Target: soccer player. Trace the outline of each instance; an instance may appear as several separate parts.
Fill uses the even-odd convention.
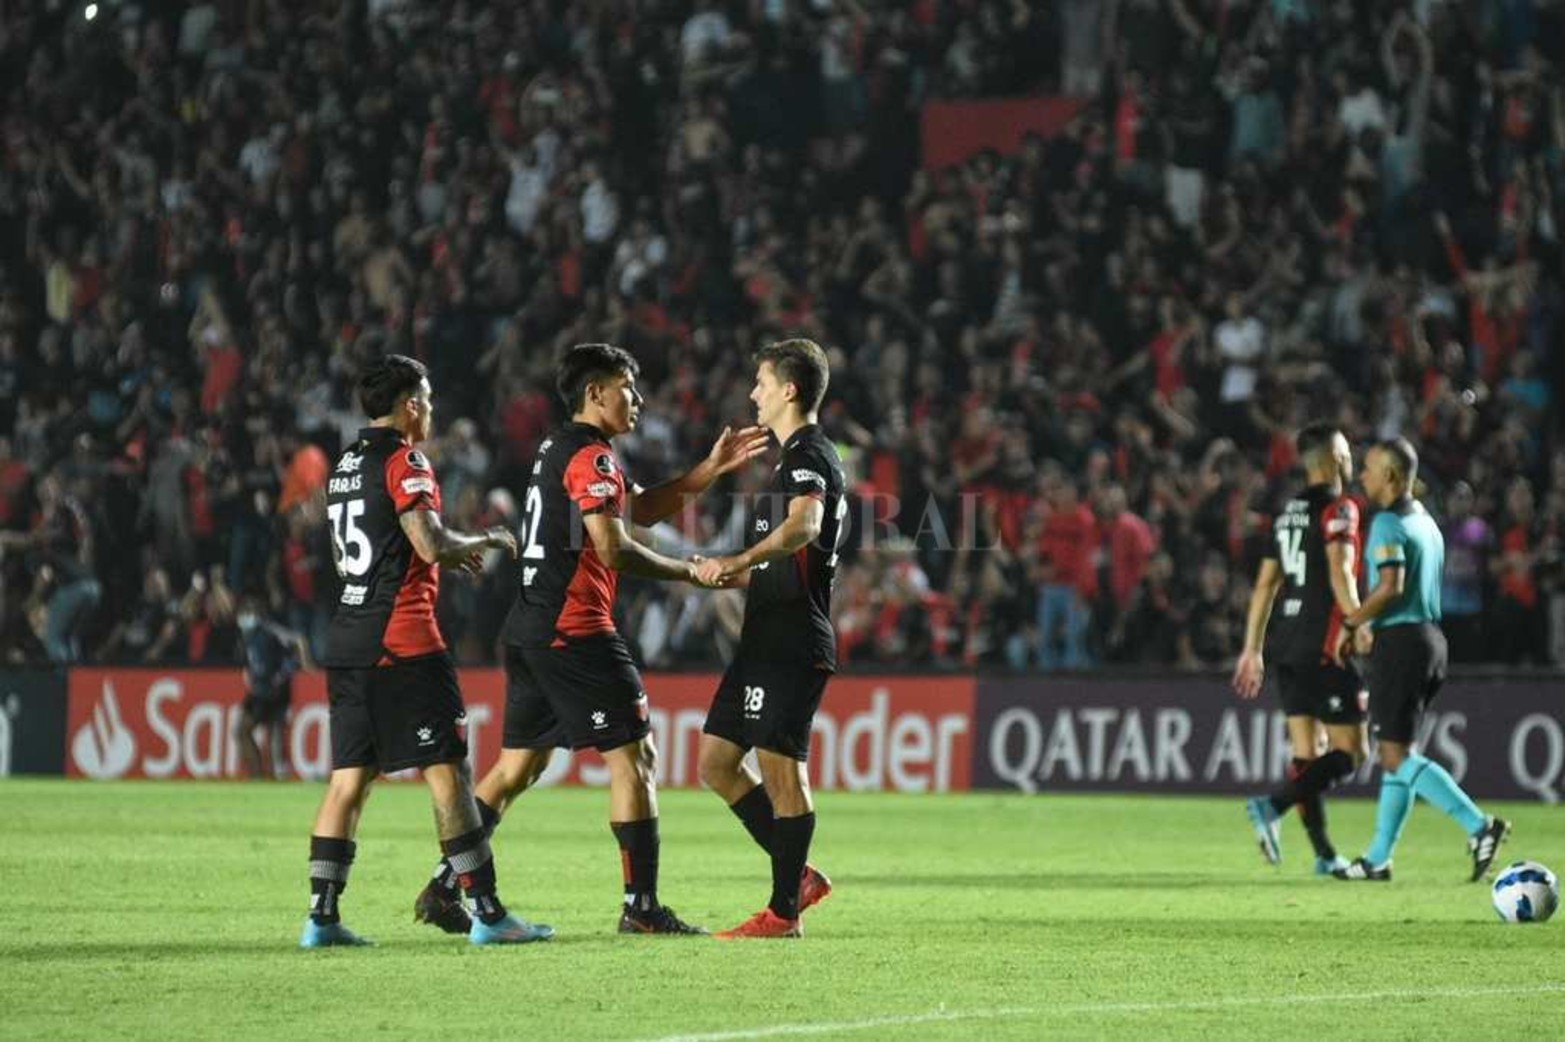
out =
[[[510,915],[497,894],[494,862],[473,795],[464,732],[465,710],[452,661],[435,619],[441,565],[476,574],[488,549],[517,550],[514,535],[500,527],[475,536],[445,528],[440,517],[441,493],[430,463],[415,446],[430,437],[433,399],[425,366],[412,358],[391,354],[365,367],[358,380],[359,401],[372,421],[337,459],[327,485],[327,508],[336,565],[344,585],[328,631],[326,664],[333,769],[310,841],[311,910],[300,943],[307,948],[368,943],[341,923],[338,903],[355,856],[354,836],[376,773],[420,767],[433,799],[438,838],[477,911],[468,939],[475,944],[512,944],[548,939],[554,930]]]
[[[793,339],[763,347],[758,353],[755,385],[750,396],[761,423],[777,438],[783,453],[746,536],[746,548],[737,555],[702,562],[702,578],[709,582],[733,581],[748,588],[738,652],[718,686],[704,725],[698,761],[703,782],[724,800],[772,861],[772,892],[767,906],[738,927],[716,934],[719,939],[801,937],[801,912],[829,895],[831,882],[807,861],[816,821],[806,770],[813,718],[835,666],[835,638],[829,610],[846,502],[844,477],[837,451],[818,425],[818,411],[830,379],[824,351],[811,340]],[[760,778],[742,760],[751,748],[756,749]]]
[[[1288,728],[1292,759],[1287,781],[1269,795],[1253,797],[1245,804],[1265,859],[1274,865],[1281,861],[1280,817],[1296,804],[1315,853],[1317,874],[1328,874],[1345,865],[1328,837],[1322,793],[1357,769],[1366,748],[1363,684],[1356,670],[1337,655],[1342,618],[1359,608],[1358,567],[1360,544],[1359,508],[1343,491],[1352,476],[1352,454],[1344,434],[1333,424],[1319,423],[1301,429],[1295,442],[1306,473],[1307,487],[1287,502],[1272,526],[1274,535],[1263,558],[1249,605],[1244,646],[1234,671],[1233,686],[1243,699],[1256,699],[1264,684],[1263,638],[1267,643]],[[1328,750],[1319,756],[1318,736],[1324,725]]]
[[[1334,874],[1344,880],[1391,881],[1393,851],[1418,795],[1458,822],[1467,834],[1473,882],[1484,878],[1512,826],[1505,820],[1484,814],[1444,767],[1412,748],[1420,716],[1441,688],[1447,672],[1447,642],[1440,628],[1444,542],[1437,524],[1413,494],[1419,460],[1412,444],[1398,437],[1378,444],[1367,453],[1361,481],[1370,499],[1380,508],[1371,525],[1367,556],[1371,568],[1370,591],[1363,604],[1343,621],[1360,653],[1369,653],[1370,713],[1377,740],[1382,773],[1375,837],[1367,853]]]
[[[691,934],[707,932],[682,921],[658,897],[659,849],[655,748],[649,727],[648,703],[639,672],[612,619],[618,574],[699,583],[695,564],[662,556],[639,544],[626,530],[624,520],[649,526],[673,514],[716,479],[766,450],[768,434],[762,429],[724,430],[706,459],[682,477],[648,490],[629,487],[610,442],[636,427],[643,400],[635,382],[640,367],[627,351],[601,343],[573,347],[560,363],[556,385],[573,418],[540,445],[525,496],[518,594],[504,627],[507,698],[501,758],[478,786],[478,807],[491,833],[511,802],[542,774],[556,745],[599,749],[610,771],[610,827],[620,847],[624,886],[620,933]],[[448,857],[415,902],[415,918],[455,933],[466,920]]]

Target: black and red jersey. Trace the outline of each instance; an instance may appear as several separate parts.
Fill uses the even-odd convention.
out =
[[[738,655],[746,660],[800,662],[831,671],[836,667],[836,643],[829,610],[837,563],[837,550],[846,514],[845,479],[837,450],[817,424],[796,430],[783,447],[782,456],[758,505],[746,537],[747,547],[759,543],[787,517],[790,502],[801,495],[820,499],[825,510],[819,537],[787,558],[773,559],[751,571]]]
[[[330,625],[324,664],[331,667],[362,668],[442,651],[446,648],[434,615],[439,589],[439,568],[420,559],[401,526],[400,515],[412,510],[441,510],[441,492],[429,460],[392,428],[363,428],[356,439],[338,458],[327,482],[327,510],[335,563],[343,584]]]
[[[594,425],[572,422],[555,431],[539,445],[524,500],[522,529],[519,537],[517,597],[504,626],[505,643],[520,647],[550,646],[560,639],[615,631],[612,613],[619,575],[597,555],[582,519],[597,513],[623,517],[628,483],[606,436]]]
[[[1334,597],[1328,572],[1327,543],[1338,541],[1350,543],[1355,551],[1355,573],[1363,567],[1359,507],[1350,497],[1336,493],[1326,484],[1311,485],[1286,504],[1273,523],[1273,537],[1264,556],[1278,561],[1284,580],[1273,609],[1268,634],[1268,656],[1279,662],[1314,666],[1329,657],[1339,634],[1342,615]]]

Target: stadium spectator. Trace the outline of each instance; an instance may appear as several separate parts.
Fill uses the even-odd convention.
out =
[[[212,626],[231,630],[233,593],[261,594],[269,612],[305,629],[332,580],[310,503],[329,457],[354,430],[347,383],[363,359],[401,350],[430,363],[442,392],[441,474],[470,481],[480,513],[494,488],[517,494],[552,416],[547,374],[563,345],[610,340],[637,353],[667,426],[626,451],[634,468],[690,453],[747,413],[747,358],[755,345],[797,332],[833,346],[833,395],[823,414],[861,496],[896,495],[898,530],[928,588],[884,630],[878,556],[844,547],[844,660],[897,651],[898,663],[991,662],[1040,639],[1034,589],[1008,580],[1034,560],[1048,505],[1024,467],[1062,469],[1095,503],[1116,484],[1159,547],[1129,599],[1085,623],[1081,647],[1114,656],[1116,621],[1137,658],[1214,662],[1237,647],[1233,589],[1291,478],[1278,435],[1316,417],[1338,421],[1355,443],[1407,433],[1419,439],[1434,503],[1464,481],[1504,563],[1483,619],[1534,601],[1525,649],[1485,641],[1485,651],[1560,662],[1565,614],[1558,559],[1561,245],[1565,142],[1565,11],[1557,4],[1316,5],[1074,0],[1057,5],[685,4],[650,10],[618,0],[541,8],[380,2],[313,12],[259,0],[246,5],[107,6],[93,22],[60,10],[6,9],[0,38],[0,515],[6,543],[0,625],[9,659],[43,656],[49,602],[94,652],[136,607],[155,568],[187,606],[171,658],[233,656],[208,640]],[[1083,105],[1059,132],[941,169],[920,169],[919,109],[928,99],[1042,93],[1069,94]],[[53,476],[83,504],[101,602],[38,580],[40,559],[19,545]],[[652,590],[626,600],[674,661],[713,663],[723,612],[685,609]],[[462,654],[493,660],[484,620],[501,610],[504,582],[468,588],[446,611],[472,616]],[[1016,569],[987,552],[953,553],[967,501],[990,513]],[[1535,500],[1525,525],[1506,504],[1519,480]],[[716,531],[726,514],[716,496],[689,527]]]

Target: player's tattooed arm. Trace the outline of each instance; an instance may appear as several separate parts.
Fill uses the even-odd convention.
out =
[[[1264,681],[1264,667],[1263,650],[1265,635],[1276,596],[1283,583],[1283,575],[1279,562],[1268,557],[1262,561],[1248,607],[1243,649],[1237,661],[1232,682],[1234,689],[1242,698],[1253,699],[1259,695]]]
[[[647,526],[653,525],[677,513],[684,505],[688,497],[700,495],[719,477],[764,453],[770,444],[770,433],[765,427],[750,427],[737,430],[725,427],[706,458],[682,476],[627,497],[628,501],[627,515],[636,525]]]
[[[436,511],[419,509],[405,512],[399,518],[400,524],[419,557],[426,562],[474,574],[482,570],[483,556],[488,549],[503,549],[514,558],[518,552],[514,534],[504,527],[495,526],[480,534],[470,534],[447,528]]]
[[[583,520],[595,551],[608,567],[623,574],[652,579],[699,583],[696,566],[690,562],[664,556],[639,543],[627,532],[621,519],[605,512],[586,515]]]

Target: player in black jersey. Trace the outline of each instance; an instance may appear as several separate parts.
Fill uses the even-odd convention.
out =
[[[694,563],[666,558],[639,544],[626,529],[624,521],[650,526],[672,515],[724,474],[765,451],[769,437],[764,429],[724,430],[706,459],[682,477],[650,489],[629,486],[610,441],[636,427],[642,403],[634,357],[616,346],[590,344],[574,346],[561,363],[556,384],[573,418],[540,444],[524,501],[518,592],[504,629],[507,698],[502,756],[477,788],[479,810],[491,831],[511,802],[543,773],[556,746],[599,749],[610,769],[611,828],[621,848],[625,899],[618,927],[621,933],[705,933],[684,923],[657,899],[659,840],[656,801],[656,751],[649,731],[648,704],[641,677],[612,617],[619,573],[699,583]],[[461,929],[465,916],[445,860],[415,902],[415,917],[446,929]]]
[[[333,770],[312,832],[310,856],[311,910],[300,943],[305,948],[367,944],[341,923],[337,905],[357,849],[353,839],[373,779],[378,773],[420,767],[433,798],[439,841],[477,912],[468,937],[473,944],[510,944],[546,939],[554,932],[509,914],[497,895],[494,862],[474,797],[464,734],[465,712],[454,669],[434,616],[441,565],[476,574],[487,549],[517,550],[513,534],[501,527],[474,536],[446,528],[440,518],[441,496],[431,465],[415,446],[429,437],[432,423],[431,390],[425,366],[413,359],[391,354],[367,366],[359,377],[359,399],[372,421],[339,457],[328,482],[327,505],[336,564],[344,586],[329,629],[326,657]]]
[[[1344,866],[1327,835],[1322,794],[1334,783],[1351,775],[1366,753],[1364,685],[1356,669],[1338,654],[1344,618],[1360,606],[1358,575],[1362,553],[1358,505],[1343,492],[1352,474],[1351,450],[1343,433],[1333,425],[1321,422],[1302,429],[1297,436],[1297,451],[1306,471],[1308,486],[1285,504],[1273,525],[1273,537],[1261,565],[1249,606],[1244,647],[1236,666],[1232,684],[1241,697],[1252,700],[1262,691],[1266,669],[1261,646],[1264,637],[1287,722],[1293,761],[1286,782],[1273,793],[1248,799],[1246,807],[1264,857],[1272,864],[1281,862],[1279,819],[1288,808],[1297,804],[1315,853],[1317,874],[1329,874]],[[1319,737],[1324,726],[1328,749],[1320,754]]]
[[[717,690],[703,729],[699,760],[702,781],[722,798],[772,860],[772,892],[767,907],[718,938],[799,937],[801,913],[830,893],[830,881],[807,861],[816,821],[806,770],[813,718],[837,661],[830,602],[846,508],[844,476],[836,449],[818,425],[818,411],[829,381],[829,361],[814,341],[795,339],[769,345],[757,353],[756,384],[751,394],[760,424],[770,429],[782,447],[781,458],[760,501],[742,553],[702,563],[701,578],[712,583],[732,581],[748,589],[739,649]],[[754,747],[762,773],[759,779],[742,759]]]

